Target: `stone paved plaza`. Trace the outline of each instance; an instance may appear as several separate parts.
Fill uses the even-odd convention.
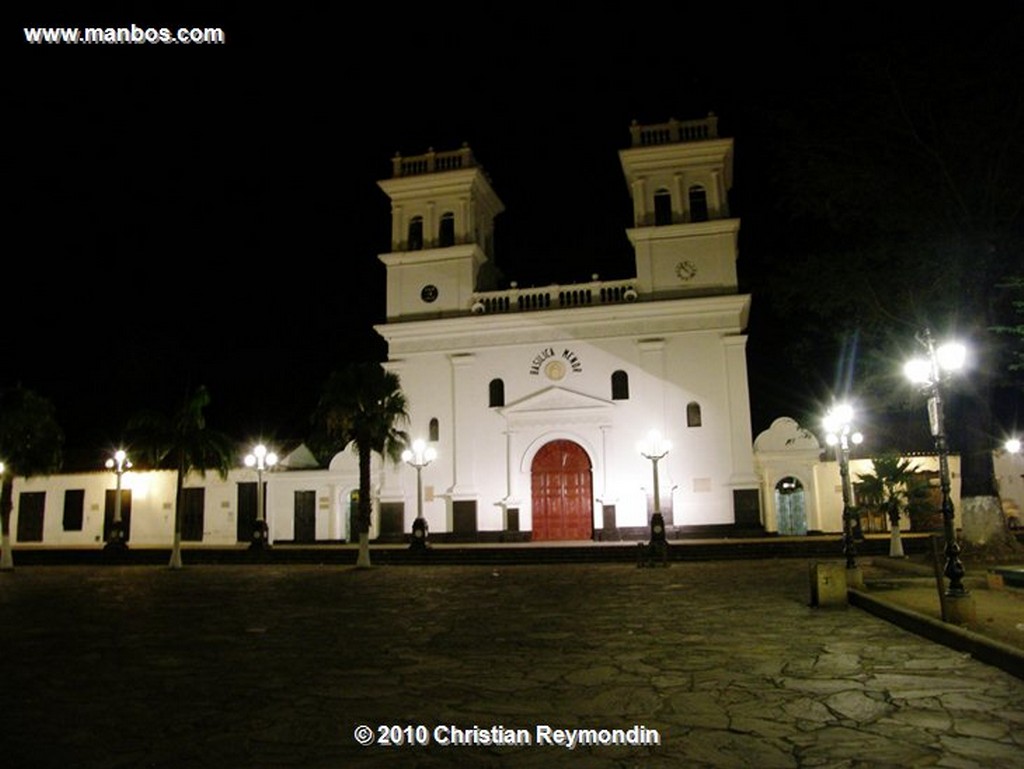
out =
[[[0,763],[3,767],[214,767],[218,769],[384,767],[893,767],[1007,768],[1024,766],[1024,681],[892,626],[858,609],[809,609],[808,561],[786,560],[672,564],[668,569],[640,569],[627,565],[379,567],[364,571],[345,566],[189,566],[177,573],[161,567],[28,566],[0,576],[0,711],[4,723]],[[388,725],[404,745],[361,747],[356,738],[365,732],[377,741]],[[507,739],[513,745],[440,745],[459,740]]]

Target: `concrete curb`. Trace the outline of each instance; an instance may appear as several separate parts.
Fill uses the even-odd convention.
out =
[[[1024,680],[1024,651],[961,627],[947,623],[905,608],[855,589],[848,589],[849,603],[916,634],[959,651],[968,653],[976,659],[999,668],[1019,678]]]

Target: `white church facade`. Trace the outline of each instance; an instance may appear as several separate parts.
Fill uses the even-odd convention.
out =
[[[433,536],[456,539],[584,540],[646,535],[653,500],[653,463],[638,452],[637,442],[656,429],[672,446],[658,465],[660,508],[668,526],[759,524],[758,482],[753,460],[744,334],[751,297],[738,293],[736,268],[738,220],[730,217],[727,197],[732,177],[733,140],[718,137],[715,117],[706,120],[633,127],[633,145],[619,154],[633,202],[634,225],[627,233],[636,253],[633,279],[537,288],[493,290],[487,284],[494,222],[503,205],[468,148],[394,160],[394,176],[379,183],[392,202],[392,251],[380,256],[387,269],[387,322],[375,328],[388,344],[388,368],[398,374],[409,403],[412,435],[431,442],[438,456],[423,472],[423,512]],[[410,471],[386,468],[380,495],[380,534],[385,538],[407,532],[416,507]]]

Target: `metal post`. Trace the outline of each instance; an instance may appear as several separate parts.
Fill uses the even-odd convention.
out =
[[[260,550],[266,548],[269,544],[268,540],[269,530],[265,517],[265,504],[262,459],[257,466],[257,512],[250,545],[250,550]]]
[[[116,493],[114,503],[114,524],[115,528],[119,529],[122,521],[121,516],[121,498],[122,480],[121,473],[117,471],[116,480]]]
[[[843,551],[846,558],[846,568],[851,570],[856,568],[856,548],[854,532],[854,510],[852,504],[852,492],[849,465],[850,449],[846,433],[840,436],[840,467],[843,503],[843,524],[844,528],[843,543]]]
[[[253,452],[244,458],[244,464],[248,467],[254,468],[257,473],[257,511],[250,544],[250,550],[262,550],[270,547],[269,538],[269,527],[266,521],[265,508],[265,492],[263,478],[264,471],[276,465],[278,458],[276,454],[267,450],[262,443],[254,447]]]
[[[927,349],[932,369],[932,375],[929,390],[928,407],[929,423],[938,455],[940,471],[941,505],[945,543],[945,556],[946,560],[944,572],[948,580],[947,595],[951,597],[965,597],[968,593],[962,583],[965,572],[964,567],[959,557],[960,548],[956,540],[955,521],[955,511],[951,496],[951,478],[948,459],[948,444],[946,438],[944,423],[944,404],[942,394],[943,376],[934,342],[929,329],[925,329],[923,341]]]
[[[655,542],[664,542],[666,538],[664,521],[660,506],[660,491],[659,482],[658,463],[664,454],[651,457],[653,470],[653,508],[651,524],[651,532],[652,544]]]
[[[422,479],[422,466],[418,465],[416,466],[417,488],[417,519],[423,519]]]
[[[116,474],[116,485],[114,503],[113,521],[112,521],[109,540],[103,549],[107,551],[122,551],[128,548],[122,518],[122,477],[124,472],[132,466],[124,450],[117,450],[114,455],[106,461],[105,466]]]
[[[853,492],[850,471],[851,442],[858,445],[863,439],[862,434],[853,430],[854,409],[849,403],[839,403],[834,405],[825,416],[823,422],[826,432],[826,444],[835,447],[835,454],[840,468],[843,505],[842,515],[843,537],[843,552],[846,558],[847,581],[850,586],[862,587],[862,577],[856,562],[855,528],[854,523],[856,511],[853,501]]]
[[[435,448],[427,446],[425,441],[418,439],[412,443],[412,449],[406,449],[402,454],[402,459],[416,470],[416,493],[417,515],[412,525],[412,535],[410,545],[410,550],[427,550],[429,546],[427,542],[429,528],[423,514],[422,469],[433,461],[436,457]]]
[[[961,623],[973,614],[973,602],[963,584],[965,570],[960,558],[960,548],[956,539],[954,506],[952,501],[947,439],[944,422],[943,387],[949,375],[963,367],[967,349],[957,343],[948,343],[937,349],[929,329],[926,328],[917,339],[927,351],[927,360],[919,359],[908,361],[904,369],[908,378],[920,387],[928,397],[927,406],[930,429],[939,459],[945,556],[946,561],[944,571],[948,584],[945,594],[948,598],[965,600],[947,602],[948,614],[947,621]]]
[[[660,490],[658,468],[658,462],[671,450],[671,443],[663,440],[657,431],[652,431],[649,435],[646,443],[642,442],[638,445],[638,450],[641,455],[652,462],[653,482],[653,508],[650,525],[650,542],[645,548],[641,543],[640,550],[640,560],[638,565],[642,566],[659,561],[660,565],[667,566],[668,558],[668,546],[664,520],[660,505]]]
[[[954,597],[962,597],[968,594],[963,584],[965,570],[960,558],[960,548],[956,539],[954,515],[955,511],[951,496],[951,486],[947,444],[944,434],[934,438],[939,456],[941,492],[941,504],[945,542],[945,575],[949,581],[947,595]]]
[[[263,471],[261,466],[257,471],[258,484],[257,487],[257,525],[262,529],[265,525],[265,515],[264,508],[265,502],[263,482],[262,477]]]

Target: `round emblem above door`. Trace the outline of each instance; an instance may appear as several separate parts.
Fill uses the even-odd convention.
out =
[[[550,380],[555,381],[561,380],[566,375],[566,365],[559,360],[552,360],[547,363],[544,368],[545,374]]]
[[[438,297],[438,290],[436,286],[432,284],[428,284],[423,287],[421,291],[421,299],[427,303],[433,303]]]

